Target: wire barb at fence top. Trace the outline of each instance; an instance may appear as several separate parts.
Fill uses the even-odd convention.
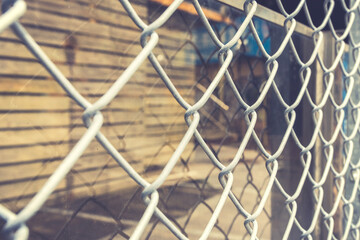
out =
[[[218,177],[223,190],[215,208],[202,231],[200,239],[207,239],[215,226],[227,200],[230,199],[237,210],[245,218],[244,225],[252,239],[257,239],[259,233],[258,218],[264,209],[273,188],[277,187],[285,200],[283,203],[288,211],[288,222],[282,235],[283,239],[288,239],[292,230],[296,227],[301,233],[301,238],[312,239],[317,223],[321,220],[327,229],[327,239],[334,239],[334,217],[342,201],[345,223],[342,239],[359,238],[360,219],[354,218],[354,203],[358,195],[360,175],[360,163],[353,154],[359,132],[360,118],[360,104],[353,97],[358,86],[356,81],[360,62],[360,43],[355,41],[351,28],[355,25],[356,13],[359,9],[360,0],[355,1],[349,6],[345,0],[340,1],[346,13],[346,27],[340,36],[334,28],[331,19],[335,1],[329,0],[324,1],[325,16],[319,27],[313,24],[306,0],[299,1],[298,5],[293,12],[287,12],[280,0],[276,1],[281,13],[285,18],[283,25],[284,36],[276,51],[268,52],[253,21],[259,4],[254,0],[245,1],[243,6],[245,17],[233,35],[227,42],[223,42],[207,17],[199,1],[193,0],[192,4],[203,25],[218,49],[217,53],[221,66],[199,99],[192,105],[181,95],[166,71],[153,52],[159,41],[158,30],[166,23],[184,1],[174,0],[156,20],[148,24],[138,14],[128,0],[119,0],[130,18],[138,27],[141,32],[141,43],[142,49],[103,96],[93,103],[81,95],[44,52],[21,24],[17,20],[27,11],[24,0],[13,1],[3,1],[4,14],[0,16],[0,32],[10,26],[17,36],[66,92],[83,110],[83,121],[87,130],[38,192],[24,208],[16,215],[0,204],[0,215],[6,222],[1,231],[3,237],[18,239],[26,239],[29,233],[25,223],[36,214],[60,182],[69,172],[93,139],[96,139],[118,164],[143,190],[140,196],[147,207],[130,238],[139,240],[154,215],[179,239],[188,239],[187,235],[159,208],[159,190],[164,184],[193,137],[206,154],[209,162],[219,169]],[[155,180],[150,182],[138,173],[101,131],[103,123],[102,109],[110,104],[140,67],[147,58],[174,98],[185,111],[185,121],[188,127],[179,144]],[[209,102],[222,80],[228,84],[236,100],[243,109],[247,128],[236,153],[228,164],[223,163],[205,141],[198,128],[202,115],[200,111]],[[251,103],[239,92],[229,68],[234,59],[234,49],[245,32],[249,28],[261,53],[266,59],[266,69],[267,77],[256,100]],[[256,209],[246,209],[233,191],[234,170],[238,165],[250,141],[254,141],[262,156],[267,160],[265,164],[270,177]],[[284,109],[286,128],[278,147],[271,152],[267,150],[255,129],[258,119],[258,109],[270,91],[274,91],[277,99]],[[280,67],[278,60],[288,45],[300,69],[298,73],[302,83],[294,101],[290,103],[283,97],[275,80]],[[278,179],[279,165],[278,160],[291,138],[300,150],[300,159],[303,167],[301,176],[295,190],[290,194]],[[294,18],[303,10],[312,30],[313,45],[308,60],[303,60],[300,56],[293,40],[297,22]],[[302,142],[294,128],[297,117],[295,110],[304,98],[311,104],[311,117],[315,127],[307,144]],[[305,226],[297,219],[298,207],[297,201],[307,180],[311,183],[315,209],[309,226]],[[322,70],[324,91],[318,100],[313,99],[308,87],[313,73],[310,67],[317,62]],[[323,31],[328,26],[335,43],[336,55],[330,64],[325,64],[320,49],[325,42]],[[335,110],[336,126],[330,137],[326,138],[322,128],[324,121],[324,107],[329,100]],[[331,209],[327,210],[323,207],[324,197],[324,185],[329,174],[333,174],[337,194]],[[344,76],[345,94],[340,103],[336,103],[333,91],[335,77],[335,70],[339,65]],[[319,176],[314,176],[310,169],[318,138],[321,142],[324,168]],[[334,166],[334,143],[341,137],[344,151],[343,169],[337,170]],[[342,61],[346,47],[345,40],[347,38],[352,53],[355,57],[353,66],[347,70]],[[343,124],[347,117],[352,118],[353,126],[348,131],[343,128]],[[349,180],[354,185],[350,194],[345,194],[345,185]]]

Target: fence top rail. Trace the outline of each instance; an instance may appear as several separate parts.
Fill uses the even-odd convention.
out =
[[[260,18],[277,25],[282,27],[286,18],[282,15],[281,14],[263,6],[259,5],[258,4],[256,11],[254,15]],[[245,11],[243,7],[246,0],[216,0],[218,1],[225,4],[229,6],[237,9],[241,11]],[[297,21],[295,30],[296,32],[306,36],[312,36],[313,32],[313,29]]]

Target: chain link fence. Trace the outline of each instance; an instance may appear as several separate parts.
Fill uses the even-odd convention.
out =
[[[35,0],[1,0],[3,13],[0,17],[0,78],[0,126],[2,134],[0,148],[0,219],[1,238],[8,239],[353,239],[359,239],[359,126],[360,122],[359,103],[359,1],[323,0],[319,10],[308,1],[302,0],[290,7],[280,0],[262,3],[278,12],[265,8],[259,1],[199,1],[167,0],[133,1],[71,0],[67,1]],[[339,10],[345,22],[343,29],[337,28]]]

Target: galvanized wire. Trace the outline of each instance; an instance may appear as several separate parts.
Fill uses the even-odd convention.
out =
[[[337,239],[333,233],[334,225],[334,216],[342,201],[346,223],[341,239],[359,238],[360,220],[354,217],[354,203],[358,195],[360,175],[360,162],[353,155],[360,124],[360,104],[354,96],[357,75],[360,63],[360,43],[353,39],[351,30],[355,20],[355,12],[359,10],[359,0],[348,6],[345,0],[340,1],[346,13],[346,27],[340,37],[335,30],[330,17],[334,9],[335,0],[324,0],[325,17],[319,27],[313,24],[306,0],[301,0],[293,12],[288,13],[280,0],[276,2],[285,20],[283,26],[284,37],[278,48],[271,53],[266,50],[253,21],[258,5],[255,0],[244,1],[245,17],[229,41],[223,42],[210,22],[198,0],[193,0],[192,3],[202,23],[217,48],[217,53],[221,66],[201,96],[194,104],[190,104],[180,93],[162,65],[153,53],[154,48],[158,45],[159,36],[156,31],[164,25],[184,1],[174,0],[156,20],[148,24],[140,17],[128,0],[119,0],[130,18],[138,27],[142,33],[140,42],[142,49],[126,69],[100,99],[91,104],[61,72],[17,20],[26,12],[25,2],[21,0],[15,1],[3,1],[3,14],[0,18],[0,32],[11,25],[12,30],[73,100],[83,109],[83,122],[88,129],[56,170],[32,199],[19,213],[15,214],[0,205],[1,216],[6,222],[0,233],[9,238],[27,239],[28,230],[25,223],[36,214],[60,182],[69,172],[93,139],[97,140],[127,174],[143,189],[141,197],[147,207],[129,239],[140,239],[154,215],[179,239],[188,239],[187,235],[159,207],[159,192],[190,141],[194,137],[212,165],[220,170],[218,178],[223,190],[199,239],[207,239],[216,226],[226,201],[230,199],[240,215],[245,218],[244,225],[251,239],[258,239],[259,232],[258,217],[264,212],[273,188],[278,188],[284,200],[283,204],[288,212],[289,220],[282,235],[282,239],[288,239],[292,230],[297,228],[301,233],[300,238],[312,239],[319,221],[324,223],[327,229],[327,239]],[[169,91],[181,107],[186,111],[184,116],[188,129],[171,156],[155,180],[149,182],[137,172],[101,132],[103,121],[102,110],[111,103],[147,58]],[[222,81],[225,81],[243,111],[243,116],[248,127],[231,162],[224,164],[206,142],[199,130],[203,109]],[[255,102],[249,102],[239,90],[229,70],[234,58],[234,48],[245,34],[247,27],[254,37],[262,55],[266,60],[266,78]],[[241,160],[250,141],[254,141],[265,163],[269,176],[258,203],[255,209],[246,209],[233,191],[235,169]],[[278,146],[270,152],[266,148],[261,138],[255,130],[255,126],[258,120],[258,110],[272,90],[282,108],[286,123],[286,128]],[[289,103],[282,94],[275,80],[279,69],[279,58],[289,46],[299,67],[298,75],[302,83],[294,102]],[[283,184],[279,179],[279,160],[290,138],[300,150],[300,159],[303,167],[301,176],[295,190],[291,193],[284,188]],[[301,59],[293,39],[297,22],[295,18],[303,9],[312,30],[313,50],[308,60]],[[302,142],[295,130],[294,125],[297,118],[296,109],[305,98],[311,106],[311,115],[314,126],[310,140],[307,144]],[[313,215],[308,226],[301,223],[297,217],[299,210],[297,202],[307,180],[311,183],[313,197],[315,201]],[[317,100],[313,99],[308,87],[313,73],[311,68],[315,63],[319,63],[323,76],[323,95]],[[324,61],[320,49],[325,41],[323,31],[327,24],[335,43],[336,55],[328,68]],[[328,211],[323,207],[324,197],[324,184],[330,173],[333,175],[337,193],[332,208]],[[328,139],[322,127],[324,122],[324,108],[327,102],[331,103],[336,121],[336,126]],[[320,142],[324,166],[319,176],[314,176],[310,170],[317,141]],[[339,66],[343,75],[346,94],[339,104],[333,92],[336,71]],[[334,144],[341,137],[344,151],[343,168],[338,171],[334,165]],[[352,69],[346,69],[342,62],[345,51],[345,38],[349,39],[349,44],[355,59]],[[348,110],[354,123],[351,130],[347,131],[342,128]],[[353,187],[349,198],[345,193],[345,181],[353,182]]]

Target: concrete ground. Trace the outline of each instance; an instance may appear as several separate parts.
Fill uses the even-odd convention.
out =
[[[62,206],[53,205],[47,206],[28,223],[32,232],[31,239],[126,239],[134,230],[145,208],[140,198],[140,189],[131,188],[126,191],[117,192],[107,196],[102,196],[92,199],[79,199],[78,203],[67,209]],[[170,182],[159,191],[161,198],[164,202],[168,196],[167,203],[159,203],[166,214],[172,217],[191,239],[198,239],[204,230],[219,199],[222,190],[217,177],[219,170],[215,169],[203,152],[199,148],[194,155],[189,165],[190,171],[187,175],[195,181],[183,181],[176,188],[172,188]],[[265,161],[261,157],[257,158],[257,151],[247,150],[244,155],[244,159],[239,164],[234,173],[233,191],[247,211],[254,212],[267,183],[268,174],[265,168]],[[243,224],[245,218],[239,214],[232,202],[228,199],[220,215],[216,227],[212,230],[208,239],[250,239]],[[142,239],[176,239],[168,229],[154,218],[146,229]],[[269,197],[265,207],[267,214],[263,213],[258,217],[259,229],[258,239],[271,239],[271,226],[269,218],[271,214],[271,197]],[[236,146],[224,146],[219,155],[219,159],[229,159],[224,164],[228,163],[237,150]],[[84,205],[78,213],[73,210],[79,210],[79,203]],[[122,220],[116,220],[120,214]],[[203,191],[198,189],[203,187]],[[208,177],[207,181],[203,180]]]

